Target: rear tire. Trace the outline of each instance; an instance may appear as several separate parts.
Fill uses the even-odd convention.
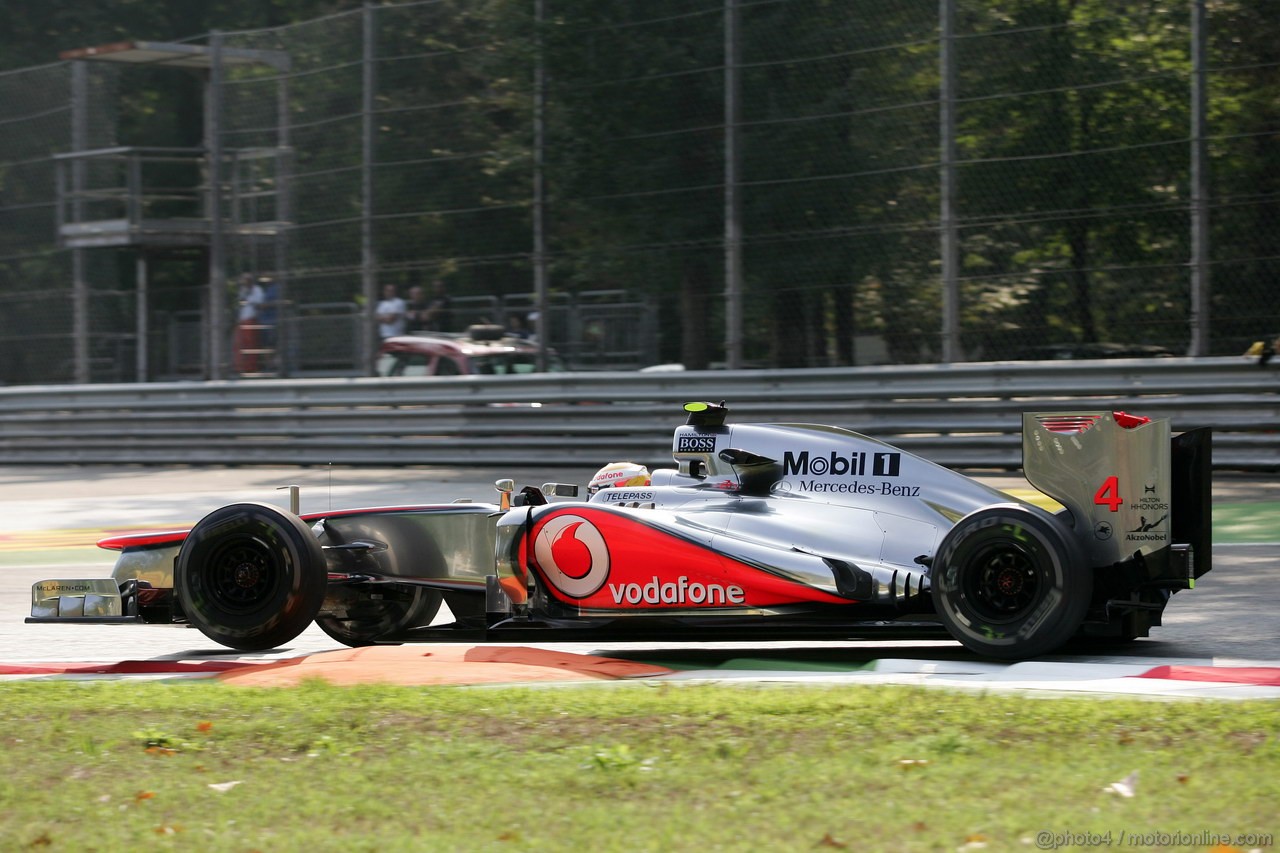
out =
[[[1087,610],[1092,590],[1092,574],[1086,566],[1082,550],[1060,524],[1025,507],[1010,504],[987,507],[962,518],[943,540],[931,572],[931,591],[937,613],[952,635],[969,649],[983,656],[1007,659],[1029,658],[1048,652],[1066,643],[1079,629]]]
[[[317,614],[326,594],[327,572],[322,548],[314,535],[299,518],[268,504],[243,503],[226,506],[207,515],[186,536],[175,564],[175,586],[180,604],[188,620],[211,640],[235,649],[254,651],[275,648],[298,636]]]
[[[396,587],[378,584],[372,589],[356,589],[344,591],[338,600],[344,609],[344,616],[326,613],[315,618],[319,628],[330,637],[348,646],[357,647],[372,645],[383,637],[392,637],[406,630],[430,624],[440,607],[442,598],[439,591],[420,586]]]

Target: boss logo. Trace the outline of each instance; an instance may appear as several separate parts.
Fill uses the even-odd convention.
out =
[[[715,453],[716,441],[715,436],[700,436],[687,435],[678,437],[676,452],[685,453]]]

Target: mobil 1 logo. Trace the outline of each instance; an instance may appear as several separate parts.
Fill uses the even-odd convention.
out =
[[[784,452],[783,469],[784,476],[858,476],[895,477],[900,476],[901,452],[856,452],[843,454],[833,451],[828,454],[817,453],[812,455],[806,450],[798,453],[788,451]]]
[[[828,453],[806,451],[785,451],[783,461],[783,476],[798,477],[798,491],[816,493],[832,493],[892,497],[920,497],[920,486],[907,485],[893,479],[901,476],[901,453],[892,451],[839,453],[835,451]]]

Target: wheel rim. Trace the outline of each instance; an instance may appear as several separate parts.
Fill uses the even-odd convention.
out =
[[[1021,548],[1010,544],[1001,544],[986,548],[974,559],[972,571],[966,573],[965,594],[980,617],[991,622],[1015,622],[1027,613],[1038,599],[1041,587],[1040,577],[1031,555]]]
[[[209,581],[211,597],[222,607],[228,610],[241,612],[254,610],[273,597],[279,585],[282,572],[278,561],[265,543],[253,538],[233,540],[220,548],[209,561],[206,576]]]

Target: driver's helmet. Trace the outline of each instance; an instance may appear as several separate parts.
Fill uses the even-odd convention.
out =
[[[602,489],[629,486],[646,486],[650,484],[650,472],[645,466],[630,462],[616,462],[605,465],[595,473],[588,484],[588,497],[593,496]]]

